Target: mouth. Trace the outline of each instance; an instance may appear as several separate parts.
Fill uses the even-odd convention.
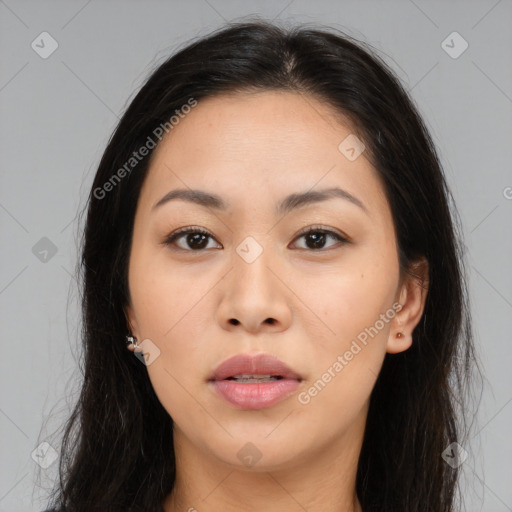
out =
[[[245,354],[239,354],[228,359],[221,363],[214,371],[209,379],[210,381],[233,380],[260,380],[273,380],[288,379],[302,381],[302,376],[293,370],[280,360],[273,356],[266,354],[259,354],[255,355]]]
[[[283,379],[283,376],[277,375],[278,376],[267,375],[255,374],[253,375],[240,375],[229,377],[224,380],[229,380],[241,383],[254,383],[271,382]]]
[[[241,354],[224,361],[214,372],[208,381],[214,390],[230,404],[240,409],[252,410],[270,407],[283,400],[293,393],[300,385],[303,380],[302,376],[290,368],[280,360],[270,355],[260,354],[253,356],[246,354]]]

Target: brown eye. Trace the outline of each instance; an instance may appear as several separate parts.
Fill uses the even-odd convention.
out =
[[[333,231],[321,228],[309,228],[306,232],[301,234],[296,240],[304,237],[306,247],[301,247],[301,249],[305,249],[318,250],[325,249],[329,239],[342,244],[348,243],[348,240],[337,233]],[[335,243],[328,246],[327,248],[337,244]]]
[[[204,249],[213,248],[208,246],[209,244],[209,239],[214,240],[214,238],[206,231],[200,228],[183,228],[170,235],[163,243],[166,245],[177,245],[178,249],[193,251],[200,251]]]

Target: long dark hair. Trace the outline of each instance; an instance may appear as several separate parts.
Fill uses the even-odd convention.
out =
[[[385,186],[396,229],[401,269],[410,272],[416,259],[425,256],[429,265],[429,286],[424,313],[413,334],[412,348],[400,354],[387,354],[371,396],[365,436],[357,470],[357,492],[364,511],[422,512],[448,512],[454,509],[459,471],[444,461],[441,454],[452,442],[465,443],[465,407],[469,394],[474,355],[459,223],[432,139],[414,105],[396,77],[372,47],[330,27],[298,26],[286,29],[262,20],[248,20],[228,25],[187,45],[157,67],[130,103],[113,134],[102,157],[89,197],[80,268],[83,294],[83,381],[80,397],[64,431],[59,470],[61,476],[52,496],[52,505],[70,512],[127,511],[161,512],[164,497],[172,490],[175,479],[172,420],[155,395],[146,369],[124,346],[127,324],[124,308],[128,300],[127,272],[136,206],[152,152],[134,162],[131,158],[175,112],[192,101],[223,93],[242,91],[275,90],[295,92],[320,99],[351,120]]]

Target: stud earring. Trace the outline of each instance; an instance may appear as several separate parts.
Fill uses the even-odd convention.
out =
[[[396,335],[397,338],[403,338],[404,336],[404,334],[400,332],[399,331]]]
[[[126,338],[126,344],[128,349],[133,350],[140,348],[138,344],[137,343],[137,338],[131,335],[127,335]]]

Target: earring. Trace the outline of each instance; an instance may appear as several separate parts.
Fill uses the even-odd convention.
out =
[[[126,336],[126,344],[128,349],[133,350],[141,347],[137,344],[137,338],[133,336],[131,334]]]
[[[403,333],[399,332],[396,334],[397,339],[398,338],[402,338],[404,335]]]

